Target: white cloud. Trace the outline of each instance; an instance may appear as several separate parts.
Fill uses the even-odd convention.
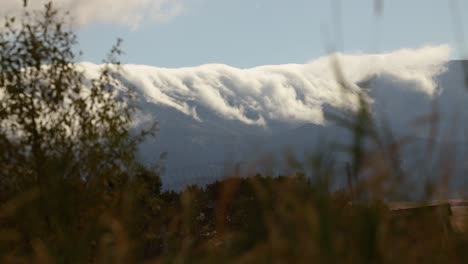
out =
[[[69,11],[72,15],[76,23],[80,25],[84,25],[95,22],[100,23],[113,23],[132,27],[134,29],[138,27],[143,21],[164,22],[182,13],[184,7],[183,0],[54,0],[53,3],[56,7]],[[1,6],[2,10],[0,12],[9,15],[22,12],[23,0],[2,0]],[[49,0],[28,0],[28,6],[33,9],[41,8]]]
[[[170,107],[202,121],[205,116],[197,114],[197,109],[207,109],[221,117],[253,125],[267,125],[271,121],[325,124],[325,119],[323,109],[325,105],[345,110],[353,111],[358,107],[356,95],[360,89],[356,84],[362,81],[381,76],[399,84],[395,86],[426,97],[437,96],[438,88],[434,78],[444,70],[450,55],[450,49],[447,45],[417,49],[408,49],[382,54],[370,54],[352,55],[336,54],[346,78],[351,86],[344,94],[330,65],[330,57],[323,57],[305,64],[276,65],[264,66],[248,69],[241,69],[219,64],[212,64],[193,67],[172,69],[138,65],[125,65],[122,78],[142,91],[150,102]],[[83,65],[89,73],[98,72],[99,65],[85,63]],[[408,113],[412,111],[413,106],[409,106]]]

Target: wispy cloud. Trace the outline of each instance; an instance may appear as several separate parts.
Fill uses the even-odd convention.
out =
[[[84,25],[92,23],[100,23],[117,24],[131,27],[133,29],[138,28],[144,21],[159,22],[165,22],[176,16],[180,15],[184,9],[183,0],[54,0],[53,3],[56,7],[69,11],[72,15],[76,23],[80,25]],[[2,0],[0,13],[9,14],[19,14],[23,7],[23,1],[19,0]],[[41,8],[48,0],[30,0],[28,3],[29,7],[34,9]]]

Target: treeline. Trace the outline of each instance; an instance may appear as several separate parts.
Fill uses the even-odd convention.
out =
[[[92,197],[88,192],[67,189],[56,195],[50,203],[60,204],[47,213],[50,223],[40,219],[46,216],[45,208],[31,192],[23,192],[2,206],[1,216],[2,230],[0,237],[2,262],[75,263],[166,263],[178,262],[187,263],[217,263],[221,262],[246,263],[291,263],[408,263],[464,263],[468,257],[466,252],[467,242],[465,234],[451,228],[449,213],[443,215],[440,211],[408,212],[401,213],[390,209],[383,201],[374,200],[356,201],[348,191],[329,192],[326,180],[311,181],[302,175],[270,178],[258,175],[250,178],[231,178],[204,186],[190,186],[179,192],[168,191],[161,192],[161,184],[156,175],[141,172],[117,191],[109,188]],[[66,202],[71,196],[76,198],[72,203]]]

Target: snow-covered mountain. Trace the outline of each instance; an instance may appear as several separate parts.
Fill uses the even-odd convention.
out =
[[[168,154],[164,163],[166,168],[166,180],[175,184],[179,181],[190,182],[189,178],[209,177],[213,178],[222,175],[233,163],[247,164],[255,160],[264,165],[281,158],[279,154],[287,147],[301,155],[329,142],[346,141],[349,137],[349,133],[333,123],[328,116],[333,112],[349,115],[358,108],[358,94],[364,91],[377,121],[384,121],[398,136],[411,135],[422,141],[429,136],[429,125],[415,122],[437,109],[440,130],[437,137],[440,142],[464,142],[466,129],[468,94],[465,84],[464,61],[449,61],[450,50],[446,45],[378,54],[365,54],[353,55],[337,54],[317,59],[305,64],[297,64],[265,66],[248,69],[241,69],[219,64],[204,65],[196,67],[172,69],[138,65],[124,65],[122,71],[116,76],[124,85],[135,87],[141,96],[139,104],[141,110],[136,126],[144,126],[147,122],[157,120],[160,128],[157,140],[145,142],[141,147],[140,153],[141,159],[148,162],[156,160],[162,152]],[[96,73],[100,66],[83,62],[86,72],[91,75]]]

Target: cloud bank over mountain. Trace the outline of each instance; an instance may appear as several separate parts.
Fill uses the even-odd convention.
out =
[[[96,22],[99,23],[113,23],[128,26],[134,29],[138,27],[143,21],[164,22],[182,13],[184,9],[184,5],[183,0],[91,0],[56,0],[52,3],[57,7],[69,11],[77,24],[81,25],[85,25]],[[24,2],[20,0],[2,0],[0,13],[11,15],[20,13]],[[51,0],[28,0],[28,6],[34,9],[42,8],[43,4]]]
[[[370,105],[380,132],[384,130],[383,121],[397,139],[409,136],[415,140],[403,148],[401,156],[409,167],[424,163],[428,139],[434,135],[436,149],[443,149],[449,145],[457,145],[457,157],[463,157],[468,151],[461,142],[466,142],[468,113],[468,93],[464,85],[464,73],[462,61],[450,61],[450,48],[444,45],[402,50],[379,54],[336,54],[316,59],[304,64],[273,65],[244,69],[218,64],[173,69],[139,65],[122,65],[122,71],[115,74],[115,78],[124,86],[133,86],[141,96],[138,103],[141,110],[141,118],[136,123],[138,128],[156,120],[160,126],[156,141],[145,142],[140,148],[140,158],[146,162],[157,160],[161,153],[166,153],[164,181],[169,186],[180,186],[189,183],[194,179],[208,175],[210,179],[223,176],[226,172],[225,162],[239,163],[251,173],[257,172],[264,159],[268,165],[270,158],[277,161],[275,169],[280,172],[288,166],[281,162],[284,148],[291,149],[300,158],[305,158],[305,153],[327,145],[348,145],[352,139],[349,131],[329,119],[329,112],[353,113],[358,107],[357,94],[363,93]],[[81,66],[91,78],[96,76],[102,66],[83,62]],[[436,129],[428,122],[424,122],[434,109],[438,111]],[[337,66],[346,83],[346,90],[337,79]],[[345,154],[336,152],[339,165],[348,159]],[[457,175],[466,175],[468,166],[457,168]]]
[[[204,109],[224,119],[238,121],[244,124],[268,127],[270,122],[325,124],[324,106],[353,112],[358,106],[357,95],[361,89],[358,84],[381,77],[387,79],[394,83],[399,83],[403,88],[424,98],[436,96],[440,92],[435,77],[445,71],[451,49],[447,46],[433,46],[416,49],[407,49],[381,54],[364,54],[354,55],[336,54],[311,61],[305,64],[296,64],[264,66],[247,69],[241,69],[219,64],[211,64],[194,67],[172,69],[138,65],[127,65],[123,66],[122,80],[140,90],[148,102],[174,109],[203,123],[206,118],[199,110]],[[345,90],[340,84],[331,61],[338,61],[339,68],[348,83]],[[82,65],[90,72],[97,72],[99,65],[86,63]],[[369,103],[374,102],[376,98],[369,97]]]

